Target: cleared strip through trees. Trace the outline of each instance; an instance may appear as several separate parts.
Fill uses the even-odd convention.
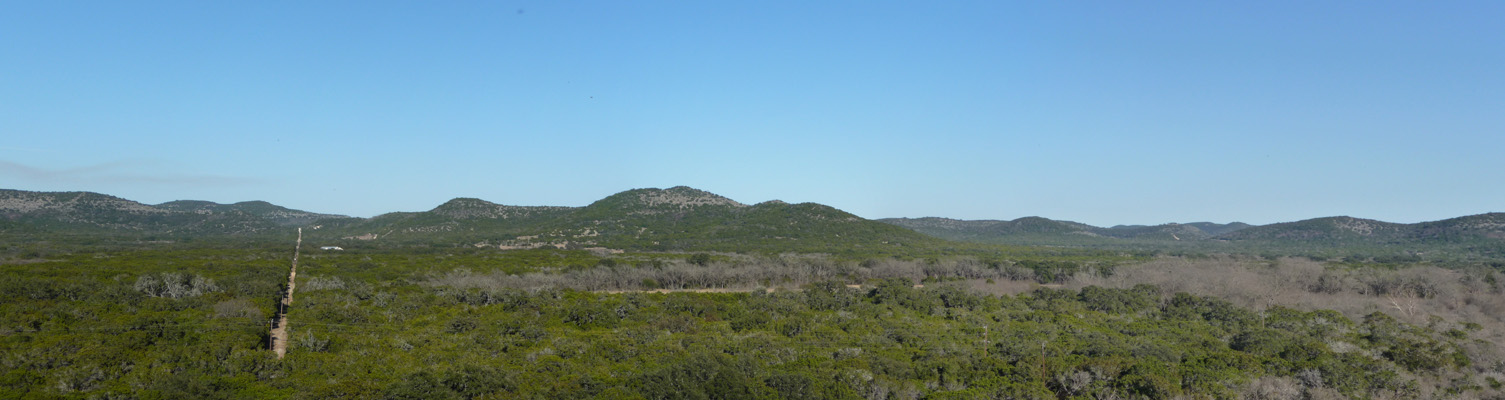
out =
[[[273,319],[269,334],[270,346],[279,360],[285,356],[288,343],[288,312],[292,304],[293,294],[295,288],[298,258],[301,247],[301,228],[299,228],[293,256],[287,285],[279,304],[276,315]]]

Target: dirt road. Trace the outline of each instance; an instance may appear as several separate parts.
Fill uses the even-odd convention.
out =
[[[270,346],[279,359],[283,358],[286,352],[288,343],[288,311],[292,304],[292,298],[295,287],[295,283],[298,258],[301,247],[301,228],[298,228],[298,238],[295,245],[295,252],[293,257],[287,286],[272,324],[269,336],[271,342]]]

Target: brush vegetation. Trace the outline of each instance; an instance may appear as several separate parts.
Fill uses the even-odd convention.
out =
[[[632,253],[607,255],[560,249],[510,250],[461,248],[438,251],[353,251],[304,254],[291,324],[289,357],[277,361],[266,348],[266,326],[284,283],[289,251],[277,249],[174,249],[56,254],[50,260],[0,265],[0,363],[6,371],[0,387],[20,398],[825,398],[877,399],[896,398],[1405,398],[1494,395],[1501,379],[1499,277],[1488,271],[1354,269],[1296,260],[1159,258],[1145,261],[1065,259],[978,260],[974,258],[841,260],[830,256]],[[1251,281],[1235,286],[1252,292],[1287,288],[1272,296],[1231,290],[1218,274]],[[1344,299],[1339,310],[1323,309],[1324,300]],[[1187,270],[1186,279],[1163,278]]]

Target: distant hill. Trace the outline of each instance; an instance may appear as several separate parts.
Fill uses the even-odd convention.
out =
[[[1231,240],[1303,241],[1311,242],[1315,241],[1335,243],[1352,242],[1373,242],[1380,243],[1396,241],[1404,239],[1411,226],[1374,220],[1340,216],[1273,224],[1248,228],[1220,236],[1220,238]]]
[[[1237,222],[1225,224],[1220,224],[1208,222],[1185,223],[1187,224],[1171,223],[1151,226],[1135,225],[1121,225],[1097,230],[1101,235],[1120,238],[1164,239],[1177,240],[1193,240],[1206,239],[1252,227],[1252,225]]]
[[[307,225],[316,220],[334,218],[349,218],[341,215],[321,214],[291,209],[279,206],[263,201],[248,201],[231,204],[221,204],[207,201],[187,200],[180,200],[155,205],[154,207],[162,210],[188,212],[206,215],[221,214],[244,213],[268,220],[282,226],[298,226]]]
[[[294,210],[257,200],[230,204],[186,200],[149,205],[102,194],[83,192],[51,193],[10,190],[0,191],[0,234],[40,234],[190,237],[203,238],[260,235],[287,235],[290,227],[305,227],[305,239],[336,243],[383,245],[460,245],[508,249],[546,247],[686,251],[729,251],[889,253],[943,243],[907,229],[867,220],[828,206],[813,203],[791,204],[775,201],[749,205],[698,189],[676,187],[667,189],[636,189],[614,194],[583,207],[507,206],[473,198],[455,198],[428,211],[388,213],[371,218],[356,218]]]
[[[983,243],[1111,249],[1213,252],[1235,252],[1326,257],[1369,257],[1386,260],[1443,259],[1505,259],[1505,213],[1491,213],[1415,224],[1401,224],[1342,216],[1256,226],[1237,222],[1226,224],[1203,222],[1181,224],[1173,223],[1152,226],[1126,225],[1103,228],[1067,221],[1056,221],[1033,216],[1009,221],[984,220],[970,221],[939,218],[904,218],[882,219],[878,221],[908,228],[938,238]]]
[[[555,219],[568,213],[572,207],[539,207],[502,205],[474,198],[455,198],[427,212],[398,212],[383,214],[367,219],[354,219],[317,220],[315,236],[333,239],[382,240],[378,242],[445,242],[450,243],[534,232],[538,226],[548,224]]]
[[[1240,222],[1235,222],[1224,224],[1220,224],[1207,222],[1186,223],[1185,225],[1194,227],[1209,235],[1216,236],[1252,227],[1253,225]]]
[[[399,243],[443,241],[504,248],[529,248],[541,246],[649,250],[789,251],[813,252],[874,251],[897,251],[907,246],[930,245],[939,241],[906,229],[864,219],[828,206],[813,203],[791,204],[775,201],[749,205],[705,191],[682,186],[665,189],[636,189],[614,194],[583,207],[546,207],[506,206],[475,199],[458,198],[426,212],[385,214],[366,220],[326,222],[316,234],[346,240]]]
[[[945,239],[1016,244],[1052,245],[1069,244],[1114,243],[1114,238],[1122,239],[1189,240],[1205,239],[1221,234],[1236,231],[1251,226],[1243,223],[1219,224],[1204,222],[1182,224],[1172,223],[1152,226],[1136,225],[1125,225],[1103,228],[1076,222],[1055,220],[1039,217],[1025,217],[1009,221],[991,220],[959,220],[931,217],[914,219],[906,218],[881,219],[877,221],[913,229],[925,234]]]
[[[252,234],[274,230],[279,226],[276,221],[242,210],[184,210],[171,207],[156,207],[116,197],[90,192],[35,192],[12,190],[0,190],[0,232],[19,233],[207,235],[225,235]]]
[[[867,220],[824,204],[772,201],[750,205],[698,189],[680,186],[666,189],[633,189],[609,196],[583,207],[509,206],[473,198],[455,198],[428,211],[389,213],[370,218],[355,218],[289,209],[259,200],[227,204],[188,200],[151,205],[91,192],[35,192],[0,189],[0,235],[27,239],[40,235],[95,235],[142,238],[285,237],[293,227],[303,227],[306,239],[360,246],[408,245],[512,248],[597,248],[601,250],[815,252],[853,254],[903,254],[961,246],[956,242],[1097,249],[1122,251],[1221,252],[1397,260],[1505,260],[1505,213],[1491,213],[1413,224],[1401,224],[1342,216],[1257,226],[1205,222],[1101,227],[1040,217],[973,221],[931,217]]]

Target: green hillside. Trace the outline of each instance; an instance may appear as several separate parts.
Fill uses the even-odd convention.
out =
[[[0,233],[127,235],[243,235],[270,232],[278,228],[276,222],[245,211],[233,210],[214,212],[198,212],[156,207],[112,196],[88,192],[33,192],[13,190],[0,190]]]
[[[221,204],[207,201],[191,200],[180,200],[154,205],[155,208],[172,211],[190,212],[202,214],[222,214],[243,213],[267,220],[283,226],[304,226],[321,219],[340,218],[349,218],[339,215],[315,213],[287,208],[263,201],[247,201],[230,204]]]
[[[326,219],[315,222],[317,229],[308,232],[314,237],[345,240],[378,241],[384,243],[459,243],[465,241],[492,240],[501,237],[530,234],[537,231],[537,227],[548,224],[567,213],[572,208],[564,207],[537,207],[507,206],[471,198],[456,198],[427,212],[399,212],[383,214],[369,219]]]
[[[663,251],[790,252],[865,254],[892,254],[942,247],[942,241],[899,227],[867,220],[834,208],[813,203],[791,204],[774,201],[750,206],[712,193],[686,187],[663,189],[635,189],[609,196],[584,207],[508,206],[473,198],[455,198],[428,211],[389,213],[370,218],[355,218],[294,210],[260,201],[226,204],[187,200],[148,205],[120,198],[89,192],[47,193],[10,190],[0,192],[0,235],[23,235],[31,241],[41,237],[86,237],[119,240],[165,239],[210,241],[222,239],[287,236],[293,227],[303,227],[309,239],[352,246],[469,246],[508,249],[548,247],[569,249],[588,248]]]
[[[712,193],[686,187],[663,189],[636,189],[614,194],[583,207],[525,207],[500,205],[476,199],[456,199],[427,212],[386,214],[366,220],[322,221],[316,237],[342,240],[352,244],[417,243],[451,244],[462,243],[481,247],[528,248],[547,246],[567,248],[596,247],[629,250],[680,251],[852,252],[891,253],[919,246],[932,247],[941,242],[903,228],[864,219],[828,206],[813,203],[791,204],[774,201],[750,206]]]
[[[1244,229],[1221,237],[1229,240],[1256,240],[1317,242],[1337,244],[1355,242],[1376,243],[1395,242],[1404,238],[1409,227],[1405,225],[1367,219],[1340,216],[1266,225]]]
[[[835,208],[813,203],[790,204],[778,201],[749,205],[708,192],[683,186],[666,189],[636,189],[614,194],[583,207],[509,206],[473,198],[455,198],[428,211],[389,213],[366,219],[294,210],[258,200],[228,204],[187,200],[150,205],[97,193],[0,190],[0,236],[29,241],[66,237],[100,240],[240,241],[282,238],[301,226],[311,239],[348,246],[468,246],[507,249],[540,248],[658,251],[795,252],[844,254],[862,256],[995,252],[997,245],[1121,252],[1234,253],[1271,256],[1286,255],[1361,261],[1505,261],[1505,213],[1492,213],[1414,224],[1402,224],[1348,217],[1332,217],[1266,225],[1199,223],[1100,227],[1039,217],[975,221],[935,218],[867,220]]]
[[[1119,226],[1103,228],[1072,222],[1030,217],[1009,221],[968,221],[939,218],[901,219],[883,219],[878,221],[908,228],[938,238],[979,243],[1083,248],[1141,252],[1150,251],[1209,253],[1236,253],[1272,256],[1289,255],[1356,261],[1411,262],[1424,260],[1454,262],[1505,261],[1505,213],[1490,213],[1415,224],[1401,224],[1350,217],[1332,217],[1256,226],[1240,223],[1219,224],[1206,222],[1178,224]]]

